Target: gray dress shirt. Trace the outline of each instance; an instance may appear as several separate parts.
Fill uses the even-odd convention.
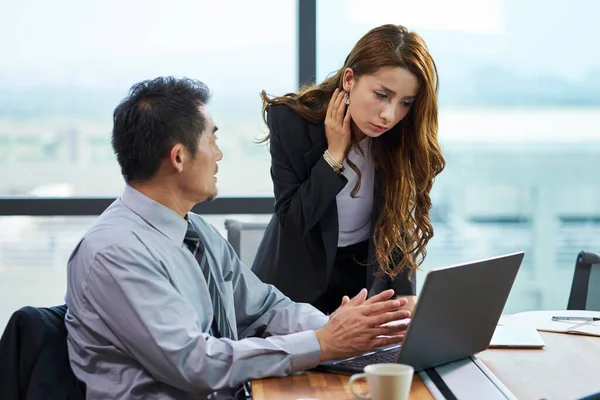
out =
[[[176,213],[127,186],[122,195],[97,220],[77,245],[68,262],[67,314],[68,346],[71,365],[76,376],[87,385],[87,399],[218,399],[233,398],[233,388],[250,379],[283,375],[317,366],[320,358],[320,348],[313,330],[321,328],[327,323],[327,317],[308,304],[294,303],[274,287],[263,283],[240,261],[231,247],[215,228],[193,213],[187,215],[205,245],[208,262],[221,294],[229,322],[239,340],[216,338],[210,335],[213,310],[207,285],[201,269],[192,254],[183,243],[188,223]],[[264,333],[274,335],[262,338]]]

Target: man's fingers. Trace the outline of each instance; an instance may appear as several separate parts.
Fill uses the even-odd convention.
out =
[[[373,348],[378,347],[391,346],[389,345],[400,344],[404,340],[405,336],[404,334],[400,334],[402,335],[388,336],[384,336],[378,337],[372,340],[371,344]]]
[[[393,325],[380,326],[374,329],[370,332],[375,336],[389,336],[404,335],[408,327],[408,324],[397,324]]]
[[[408,304],[408,299],[404,298],[405,297],[401,297],[396,299],[399,301],[400,301],[400,307],[403,307]]]
[[[378,293],[378,294],[371,297],[364,302],[365,305],[379,302],[391,299],[392,298],[394,294],[394,290],[393,289],[389,289]]]
[[[351,299],[350,299],[349,303],[350,303],[353,305],[361,305],[365,301],[367,294],[367,290],[363,288],[360,292]]]
[[[347,305],[350,300],[350,299],[347,295],[343,296],[341,304],[341,306]]]
[[[383,313],[391,311],[396,310],[400,307],[400,301],[393,299],[395,300],[388,300],[370,304],[364,308],[363,315],[370,316],[374,316]]]
[[[382,325],[387,323],[404,319],[410,318],[410,312],[406,310],[395,310],[397,311],[392,311],[376,314],[378,315],[373,315],[369,318],[369,322],[374,326]]]

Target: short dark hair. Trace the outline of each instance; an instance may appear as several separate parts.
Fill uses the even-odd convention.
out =
[[[126,182],[143,181],[152,178],[158,170],[161,162],[173,145],[181,143],[195,156],[199,138],[205,127],[206,120],[198,108],[210,100],[210,91],[203,82],[186,78],[160,77],[155,79],[143,81],[132,86],[127,97],[117,106],[113,114],[112,146]]]

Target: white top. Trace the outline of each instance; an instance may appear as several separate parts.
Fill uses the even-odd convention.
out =
[[[338,247],[343,247],[358,243],[368,239],[371,227],[371,217],[373,204],[374,184],[374,166],[369,151],[370,139],[366,138],[358,143],[364,154],[361,154],[354,146],[350,151],[348,157],[358,168],[361,173],[361,185],[359,190],[355,197],[351,197],[351,193],[358,179],[358,175],[351,169],[345,159],[343,164],[345,168],[342,174],[348,179],[348,183],[336,197],[337,203],[339,226]]]

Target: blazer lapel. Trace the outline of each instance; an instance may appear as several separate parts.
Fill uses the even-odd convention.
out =
[[[327,142],[323,124],[318,124],[308,123],[308,129],[310,142],[312,146],[310,150],[304,154],[304,158],[308,174],[309,174],[314,166],[323,155],[323,154],[327,148]]]
[[[339,232],[339,228],[337,206],[335,199],[328,207],[319,223],[326,257],[327,278],[329,279],[335,260]],[[327,148],[327,142],[323,123],[317,124],[309,123],[308,126],[309,137],[312,147],[309,151],[304,154],[304,159],[307,170],[307,176],[309,176],[313,168],[322,156]]]

